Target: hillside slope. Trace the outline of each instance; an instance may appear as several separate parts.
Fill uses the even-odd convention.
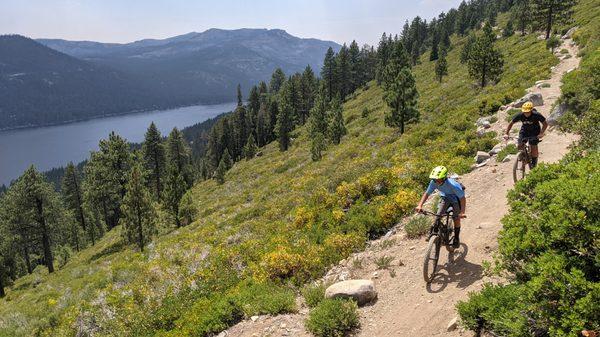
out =
[[[458,301],[467,299],[469,293],[480,289],[484,282],[495,282],[494,278],[486,276],[483,261],[491,261],[498,247],[497,236],[502,227],[500,220],[508,211],[506,195],[513,186],[512,170],[514,159],[508,162],[497,162],[495,157],[487,165],[462,176],[458,179],[467,187],[467,219],[463,220],[461,236],[462,246],[455,255],[454,263],[448,262],[448,255],[444,250],[440,259],[441,268],[438,275],[430,285],[426,285],[422,278],[422,260],[425,253],[426,245],[422,238],[408,239],[403,228],[405,222],[398,224],[384,238],[371,242],[365,251],[354,254],[328,272],[325,283],[340,279],[373,279],[378,293],[378,302],[360,310],[361,329],[357,336],[452,336],[459,336],[464,334],[458,329],[452,332],[447,331],[448,323],[457,316],[455,306]],[[312,336],[303,328],[307,310],[302,310],[303,314],[268,317],[259,317],[256,322],[249,320],[227,330],[228,336],[257,336],[267,331],[275,335]],[[544,81],[549,87],[531,87],[526,91],[541,93],[544,98],[544,105],[535,108],[546,117],[559,96],[562,76],[579,65],[578,48],[570,44],[570,39],[563,42],[562,48],[567,49],[572,57],[561,61],[554,69],[550,78]],[[540,146],[540,162],[555,163],[566,154],[570,145],[578,138],[574,135],[553,130],[548,132]],[[500,134],[506,129],[507,110],[501,110],[496,116],[499,120],[490,128]],[[393,257],[389,270],[379,269],[375,261],[383,257]],[[497,142],[504,143],[499,136]],[[361,261],[359,268],[355,261]]]
[[[265,281],[277,285],[278,280],[299,284],[323,276],[331,265],[364,248],[368,239],[376,238],[392,228],[402,215],[410,213],[415,197],[422,189],[432,165],[443,163],[459,174],[467,173],[476,150],[489,150],[496,142],[492,133],[482,137],[476,135],[474,123],[478,116],[495,113],[498,107],[522,96],[536,79],[550,76],[550,68],[559,61],[532,35],[524,37],[515,36],[497,41],[505,56],[505,71],[499,84],[480,89],[467,76],[466,66],[458,62],[461,47],[466,39],[453,39],[453,47],[448,56],[449,74],[441,85],[434,79],[433,64],[424,56],[414,70],[420,95],[421,124],[412,125],[403,136],[383,124],[384,106],[381,89],[373,83],[358,92],[343,105],[348,132],[339,146],[330,146],[321,161],[313,162],[310,157],[307,129],[303,127],[294,131],[292,147],[286,152],[279,152],[276,143],[263,148],[261,157],[238,163],[227,173],[224,186],[208,181],[197,184],[191,192],[199,211],[199,219],[189,226],[176,230],[162,228],[159,235],[144,254],[123,245],[118,227],[107,235],[100,243],[78,254],[52,276],[40,271],[20,279],[10,288],[6,299],[0,300],[0,336],[24,336],[36,331],[41,335],[54,336],[92,333],[103,336],[191,336],[201,334],[196,330],[213,323],[211,332],[223,329],[245,316],[298,310],[291,304],[263,307],[255,300],[267,298],[278,304],[281,297],[268,297],[291,291],[285,287],[256,288],[252,283]],[[248,288],[254,291],[240,313],[228,307],[233,296],[248,296]],[[365,107],[369,112],[366,117],[361,117]],[[414,250],[406,256],[419,255]]]

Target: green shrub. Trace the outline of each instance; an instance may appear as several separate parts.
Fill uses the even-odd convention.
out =
[[[499,335],[514,336],[528,336],[527,325],[527,319],[522,313],[524,309],[522,304],[524,297],[522,287],[514,285],[505,286],[485,284],[481,292],[471,293],[467,301],[460,301],[457,305],[457,309],[464,326],[472,330],[476,331],[489,330]]]
[[[518,149],[517,146],[511,143],[510,143],[500,151],[497,155],[497,161],[501,162],[503,160],[509,155],[518,153]]]
[[[305,323],[307,329],[317,337],[343,337],[353,330],[359,327],[359,318],[357,310],[357,305],[354,301],[341,299],[325,299],[309,313],[309,316]]]
[[[368,107],[365,106],[362,111],[361,116],[361,117],[365,118],[369,116],[370,112],[368,108]]]
[[[391,262],[395,259],[393,257],[384,255],[385,256],[378,257],[374,262],[378,269],[387,269],[391,266]]]
[[[408,222],[405,226],[405,230],[408,238],[415,238],[423,235],[428,232],[431,225],[431,220],[426,217],[422,216],[413,216]]]
[[[567,49],[563,48],[560,50],[561,55],[562,54],[568,54],[569,52]]]
[[[296,312],[295,296],[293,290],[267,283],[258,283],[251,281],[246,281],[238,286],[231,296],[234,300],[234,302],[240,309],[246,317],[257,315],[269,314],[274,315],[284,313]]]
[[[303,296],[306,303],[310,308],[314,308],[323,300],[325,295],[326,285],[322,283],[317,284],[308,284],[303,287],[301,291],[302,296]]]
[[[490,286],[470,296],[469,300],[458,305],[459,312],[466,325],[472,329],[488,329],[499,335],[512,336],[544,335],[557,336],[577,336],[582,329],[600,330],[600,284],[598,273],[600,254],[597,237],[599,232],[600,212],[598,205],[600,189],[589,189],[600,184],[600,171],[596,170],[600,162],[600,152],[591,152],[584,156],[570,155],[559,164],[541,165],[523,180],[516,184],[514,190],[509,193],[510,211],[502,220],[504,226],[500,233],[498,262],[503,270],[514,275],[514,283],[504,286]]]
[[[560,46],[561,42],[559,38],[553,35],[547,40],[546,41],[546,48],[550,49],[553,53],[555,51],[553,50],[559,46]]]
[[[549,83],[542,83],[541,86],[541,88],[547,88],[551,87],[551,84]]]

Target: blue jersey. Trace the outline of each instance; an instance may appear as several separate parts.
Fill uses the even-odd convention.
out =
[[[440,197],[446,197],[454,199],[459,199],[464,197],[465,195],[464,191],[460,183],[453,179],[447,178],[442,185],[438,185],[434,180],[431,180],[426,192],[427,195],[431,195],[436,189],[440,192]]]

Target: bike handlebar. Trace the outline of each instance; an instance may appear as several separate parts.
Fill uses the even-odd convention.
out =
[[[437,217],[443,217],[449,214],[447,213],[438,214],[436,213],[424,210],[422,210],[418,212],[417,213],[425,215],[429,215]]]

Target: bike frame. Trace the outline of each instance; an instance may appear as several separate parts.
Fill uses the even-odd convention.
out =
[[[450,208],[449,212],[439,214],[427,211],[423,211],[420,213],[424,214],[434,216],[436,219],[430,228],[429,233],[428,239],[437,234],[441,239],[443,245],[449,246],[451,243],[451,239],[449,231],[448,226],[450,219],[453,214],[453,210]],[[447,221],[441,221],[444,217]]]

